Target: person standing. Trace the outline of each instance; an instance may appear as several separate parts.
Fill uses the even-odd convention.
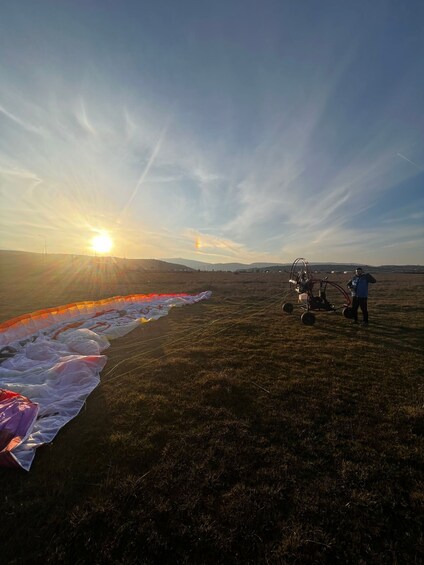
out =
[[[362,268],[358,267],[355,271],[355,275],[352,279],[348,281],[347,286],[350,290],[352,295],[352,301],[353,323],[358,324],[358,309],[361,308],[363,319],[362,325],[367,326],[368,324],[368,310],[367,306],[368,296],[368,289],[369,283],[375,283],[376,279],[368,273],[364,273]]]

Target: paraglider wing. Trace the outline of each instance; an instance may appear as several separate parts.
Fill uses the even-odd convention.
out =
[[[81,302],[39,311],[12,319],[0,325],[0,355],[3,359],[0,365],[0,389],[5,396],[0,404],[0,465],[19,466],[29,471],[37,447],[53,440],[60,428],[79,413],[88,395],[100,382],[100,373],[108,360],[102,352],[109,347],[109,340],[123,336],[139,325],[166,316],[171,308],[195,303],[210,297],[211,293],[207,291],[196,295],[180,294],[158,295],[134,295],[111,298],[94,302]]]

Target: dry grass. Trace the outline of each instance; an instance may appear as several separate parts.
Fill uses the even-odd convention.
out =
[[[6,275],[0,295],[4,319],[46,306],[136,292],[196,292],[209,289],[214,293],[210,301],[172,311],[168,317],[144,326],[112,344],[100,386],[89,397],[85,410],[61,431],[52,445],[39,449],[30,473],[0,470],[2,563],[127,563],[422,563],[423,559],[423,394],[424,276],[380,274],[370,300],[370,328],[351,327],[339,314],[319,314],[314,328],[301,325],[298,315],[282,315],[281,306],[287,290],[287,274],[161,273],[60,274],[40,270],[17,281]]]

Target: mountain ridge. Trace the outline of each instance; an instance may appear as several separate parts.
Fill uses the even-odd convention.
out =
[[[176,264],[156,259],[129,259],[110,256],[100,256],[54,253],[42,253],[13,250],[0,250],[0,264],[2,268],[31,268],[52,266],[69,267],[73,269],[84,269],[101,268],[106,271],[110,268],[121,270],[138,271],[154,271],[158,272],[179,271],[193,271],[193,269],[184,265]]]
[[[213,271],[229,271],[250,272],[254,271],[262,272],[267,271],[274,272],[282,270],[286,271],[290,269],[293,262],[287,263],[268,263],[260,262],[248,264],[238,263],[209,263],[181,258],[166,258],[165,261],[174,261],[196,270]],[[324,271],[354,271],[357,266],[376,271],[409,272],[415,272],[420,273],[424,272],[424,266],[420,265],[381,265],[379,266],[356,262],[346,262],[342,263],[332,262],[317,262],[307,261],[311,270]]]
[[[228,263],[211,263],[181,258],[149,259],[131,259],[108,256],[100,256],[57,253],[41,253],[16,250],[0,250],[0,264],[2,268],[18,265],[22,267],[26,266],[45,265],[56,263],[81,268],[91,268],[100,266],[104,269],[110,267],[132,271],[161,271],[165,272],[180,271],[199,271],[254,272],[271,272],[288,271],[293,263],[256,262],[249,264],[236,262]],[[377,266],[354,262],[339,263],[335,262],[308,262],[312,271],[328,272],[353,271],[357,265],[376,272],[391,272],[424,273],[424,266],[418,264],[414,265],[383,265]]]

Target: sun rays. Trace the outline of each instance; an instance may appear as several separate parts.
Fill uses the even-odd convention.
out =
[[[91,248],[94,252],[99,253],[109,253],[113,246],[113,242],[111,236],[106,232],[102,232],[95,236],[91,240]]]

